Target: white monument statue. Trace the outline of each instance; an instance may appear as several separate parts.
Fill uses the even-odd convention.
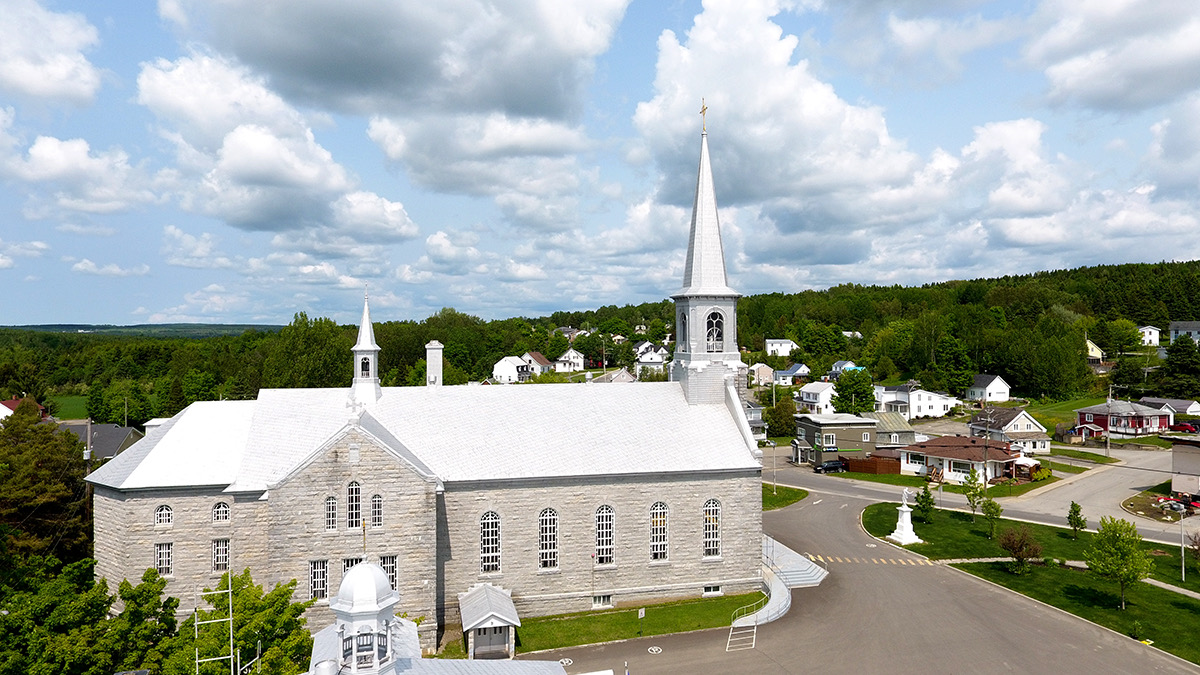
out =
[[[899,513],[898,522],[895,531],[886,538],[903,546],[923,542],[916,535],[912,525],[911,516],[912,509],[908,504],[908,499],[911,493],[907,487],[902,491],[902,503],[897,509]]]

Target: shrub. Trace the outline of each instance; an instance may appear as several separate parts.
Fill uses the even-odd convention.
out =
[[[1020,575],[1029,571],[1030,567],[1029,560],[1041,556],[1042,550],[1041,544],[1035,540],[1028,526],[1023,525],[1016,529],[1010,528],[1004,530],[998,538],[998,546],[1014,558],[1009,565],[1010,572]]]

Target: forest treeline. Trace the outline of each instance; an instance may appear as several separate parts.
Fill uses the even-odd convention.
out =
[[[835,360],[849,359],[869,368],[876,380],[919,379],[927,388],[956,389],[966,373],[985,372],[1003,376],[1019,393],[1032,397],[1066,398],[1098,386],[1085,360],[1085,335],[1123,364],[1113,381],[1131,391],[1162,388],[1146,369],[1157,365],[1155,357],[1135,354],[1137,325],[1153,325],[1165,330],[1170,321],[1200,319],[1200,262],[1104,266],[910,287],[842,285],[821,291],[752,295],[739,300],[738,341],[750,358],[781,367],[793,361],[806,363],[819,374]],[[348,386],[351,375],[349,352],[358,328],[300,314],[278,332],[259,330],[200,339],[0,329],[0,396],[30,395],[42,402],[50,395],[88,395],[88,411],[96,420],[139,423],[152,417],[169,416],[195,400],[253,398],[261,387]],[[423,383],[425,344],[434,338],[445,345],[446,383],[486,379],[498,358],[533,350],[553,359],[572,345],[592,360],[627,366],[634,361],[631,346],[613,344],[608,335],[633,336],[634,327],[645,326],[647,339],[668,337],[673,318],[673,302],[666,301],[574,312],[557,312],[545,317],[486,320],[447,308],[421,321],[393,319],[375,323],[375,336],[381,348],[380,373],[385,386]],[[792,338],[800,347],[788,358],[767,359],[760,353],[767,338]],[[589,328],[597,332],[571,344],[555,327]],[[1166,387],[1181,394],[1190,384]]]

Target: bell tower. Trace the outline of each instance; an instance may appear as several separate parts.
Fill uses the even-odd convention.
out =
[[[369,311],[369,301],[364,293],[364,308],[357,341],[352,349],[354,364],[354,376],[352,384],[352,396],[357,403],[374,403],[381,397],[381,391],[378,375],[378,359],[380,349],[375,341]]]

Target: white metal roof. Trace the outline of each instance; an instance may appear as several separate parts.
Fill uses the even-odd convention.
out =
[[[520,626],[521,622],[511,597],[511,593],[489,583],[480,583],[472,586],[467,592],[458,594],[462,628],[464,632],[480,628],[506,626]]]

